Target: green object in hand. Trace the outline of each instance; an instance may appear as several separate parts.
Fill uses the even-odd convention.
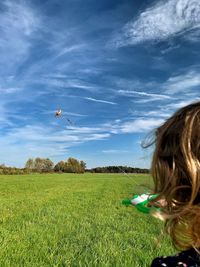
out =
[[[156,197],[157,197],[157,195],[153,195],[146,193],[148,194],[143,194],[141,195],[135,194],[132,199],[124,199],[122,202],[123,205],[128,206],[132,204],[132,205],[136,206],[137,210],[144,213],[150,213],[153,209],[160,210],[159,208],[151,207],[148,206],[148,202]]]

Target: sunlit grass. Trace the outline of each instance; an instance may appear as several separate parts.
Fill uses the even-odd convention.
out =
[[[146,175],[132,175],[130,179],[124,175],[106,174],[87,174],[82,175],[66,174],[7,176],[0,176],[0,266],[69,266],[124,266],[149,266],[153,258],[159,255],[170,254],[174,252],[167,237],[163,240],[160,247],[156,247],[155,239],[159,236],[163,223],[152,217],[139,212],[133,207],[126,207],[121,204],[121,199],[129,197],[133,192],[141,193],[146,189],[136,185],[136,183],[147,185],[151,184],[151,178]]]

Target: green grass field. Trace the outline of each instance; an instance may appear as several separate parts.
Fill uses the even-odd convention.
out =
[[[48,266],[85,266],[103,266],[126,267],[149,266],[153,258],[157,256],[170,254],[175,252],[169,240],[166,236],[159,246],[156,246],[156,240],[159,236],[163,223],[157,219],[139,212],[132,206],[126,207],[121,204],[121,200],[130,196],[134,193],[142,193],[145,189],[136,185],[133,181],[142,184],[151,184],[151,178],[146,175],[131,175],[131,179],[124,175],[108,174],[86,174],[82,175],[68,174],[57,174],[6,176],[0,176],[0,266],[20,267],[25,266],[37,267]]]

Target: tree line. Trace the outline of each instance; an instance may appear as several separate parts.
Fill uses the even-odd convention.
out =
[[[93,168],[89,170],[86,170],[93,173],[149,173],[149,169],[141,168],[132,167],[124,166],[108,166],[104,167],[99,167]]]
[[[70,157],[65,161],[63,160],[55,164],[48,158],[42,158],[38,157],[36,158],[29,158],[26,162],[24,168],[8,167],[4,165],[5,164],[0,165],[0,174],[27,174],[36,172],[39,173],[55,173],[53,172],[60,173],[82,173],[86,172],[97,173],[149,173],[149,169],[124,166],[114,166],[98,167],[90,169],[86,169],[86,163],[82,160],[78,160],[74,158]]]
[[[70,157],[65,161],[59,161],[55,166],[54,164],[50,159],[46,158],[47,159],[43,158],[28,159],[28,160],[25,165],[25,168],[31,170],[29,171],[38,172],[50,172],[77,173],[84,173],[86,168],[86,163],[83,161],[82,160],[80,161],[74,158]]]
[[[35,158],[29,158],[26,162],[24,168],[9,167],[4,164],[0,164],[0,174],[23,174],[36,173],[34,172],[41,173],[52,173],[56,172],[61,173],[84,173],[86,168],[86,163],[82,160],[80,161],[76,159],[71,157],[69,158],[65,161],[61,161],[56,164],[54,164],[54,162],[48,158],[42,158],[39,157]]]
[[[29,172],[30,171],[25,168],[19,168],[13,167],[9,167],[4,164],[1,164],[0,167],[0,175],[3,174],[3,175],[18,174],[28,174]]]

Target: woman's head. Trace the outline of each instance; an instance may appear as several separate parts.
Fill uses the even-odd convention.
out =
[[[175,244],[180,247],[187,247],[195,245],[200,247],[200,227],[193,225],[194,221],[200,223],[200,102],[196,102],[180,109],[162,125],[156,129],[155,136],[155,150],[153,156],[151,168],[151,173],[153,177],[155,185],[155,192],[159,195],[157,199],[161,198],[165,198],[167,204],[163,210],[167,218],[167,222],[168,228]],[[187,232],[187,236],[180,233],[183,231]]]

